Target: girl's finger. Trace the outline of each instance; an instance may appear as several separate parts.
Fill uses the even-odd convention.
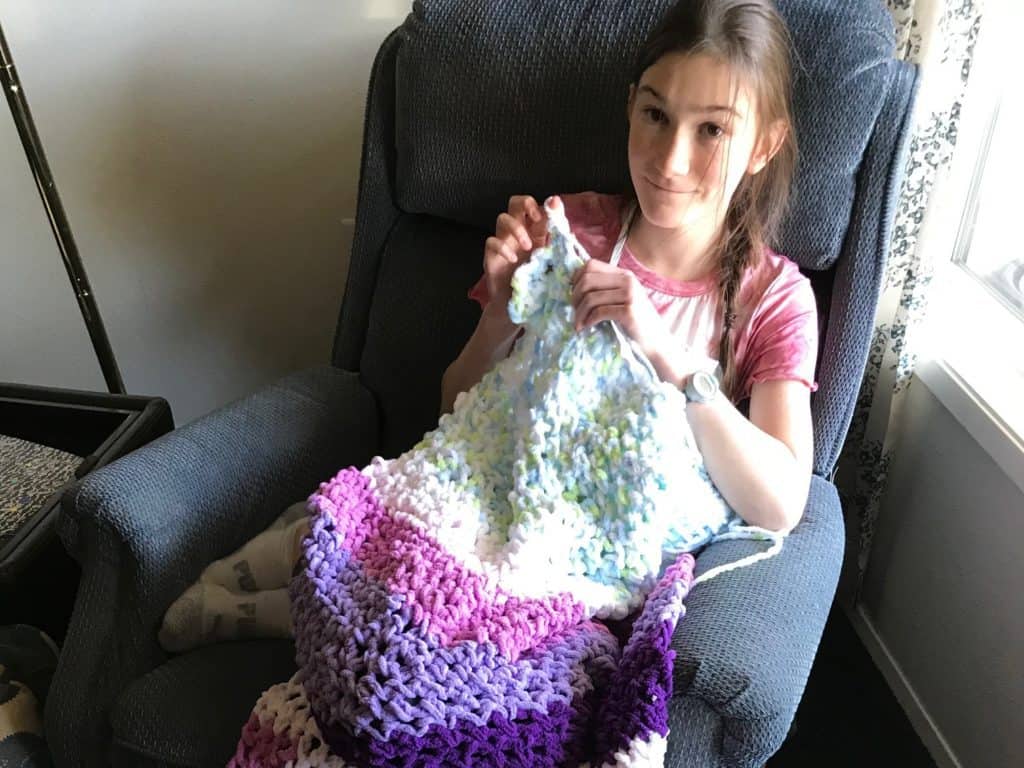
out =
[[[545,217],[536,200],[531,196],[527,196],[524,201],[525,209],[527,214],[532,221],[536,223],[542,222]]]
[[[532,240],[533,247],[538,248],[548,245],[549,235],[545,222],[530,222],[529,228]]]
[[[574,293],[572,299],[573,306],[578,309],[584,306],[591,307],[609,304],[629,304],[629,292],[624,286],[616,286],[611,288]]]
[[[496,237],[492,236],[485,241],[485,244],[483,262],[484,271],[487,272],[493,259],[500,253],[500,242]]]
[[[625,305],[618,304],[614,305],[604,305],[596,307],[589,312],[579,327],[579,330],[595,325],[603,320],[618,320],[626,315],[628,310]]]
[[[514,196],[510,198],[508,212],[511,217],[526,226],[531,236],[531,248],[543,245],[544,234],[546,230],[545,217],[536,200],[531,196]]]
[[[588,271],[584,268],[577,271],[571,282],[573,293],[584,293],[594,290],[605,290],[613,288],[623,288],[629,278],[618,272],[604,272]]]
[[[508,241],[502,241],[501,246],[501,254],[510,264],[517,264],[520,259],[518,252],[510,245]]]
[[[591,259],[584,265],[583,269],[593,272],[602,273],[623,273],[627,272],[622,267],[614,266],[600,259]]]
[[[525,195],[514,195],[509,198],[508,207],[508,213],[518,219],[524,219],[528,216],[529,210],[529,206],[531,201],[535,202],[531,196]]]
[[[576,326],[577,330],[584,326],[583,320],[600,308],[606,306],[628,306],[628,297],[625,290],[621,288],[614,289],[589,292],[577,299],[574,295],[573,305],[576,318]]]
[[[524,250],[532,250],[533,243],[525,227],[518,219],[507,213],[503,213],[499,215],[496,227],[496,234],[502,238],[513,237]]]
[[[516,264],[519,259],[518,255],[512,247],[505,241],[493,236],[487,239],[485,246],[485,271],[487,268],[487,256],[492,255],[497,258],[502,259],[512,264]]]
[[[502,255],[512,264],[518,264],[522,259],[518,251],[507,241],[502,244]]]
[[[576,270],[571,279],[571,284],[575,286],[577,283],[587,275],[602,271],[599,267],[592,266],[595,264],[604,264],[598,259],[590,258],[583,266]]]

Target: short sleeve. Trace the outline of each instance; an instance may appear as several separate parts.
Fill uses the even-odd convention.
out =
[[[795,380],[805,384],[812,393],[818,388],[815,379],[818,345],[818,327],[815,297],[810,281],[790,262],[765,293],[751,320],[750,333],[743,365],[743,398],[749,397],[753,384],[778,380]]]
[[[482,309],[485,309],[490,300],[490,296],[486,282],[486,275],[482,275],[479,279],[469,291],[468,296],[469,299],[477,301]]]

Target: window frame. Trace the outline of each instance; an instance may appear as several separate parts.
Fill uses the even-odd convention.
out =
[[[918,247],[923,258],[932,260],[933,274],[915,374],[1019,487],[1024,489],[1024,313],[969,264],[987,165],[999,161],[991,153],[1008,72],[1004,59],[1010,54],[1008,29],[1014,29],[1019,11],[997,3],[986,8],[986,17],[976,42],[971,74],[962,103],[958,139],[950,165],[936,177],[933,195],[922,225]]]

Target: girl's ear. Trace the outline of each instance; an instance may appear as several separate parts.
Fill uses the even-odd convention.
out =
[[[627,103],[627,122],[629,121],[632,113],[636,94],[636,84],[630,84],[629,89]]]
[[[784,120],[776,120],[761,134],[749,161],[747,171],[752,175],[759,173],[779,150],[782,146],[787,134],[788,128]]]

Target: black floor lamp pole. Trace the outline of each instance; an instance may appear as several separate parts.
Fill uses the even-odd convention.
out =
[[[2,29],[0,24],[0,78],[17,128],[77,300],[110,393],[125,393],[124,385],[82,262],[40,141]]]

